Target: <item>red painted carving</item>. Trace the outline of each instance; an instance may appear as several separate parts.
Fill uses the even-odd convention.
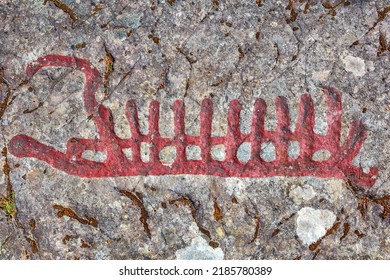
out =
[[[174,138],[162,138],[158,130],[159,115],[159,103],[153,100],[150,105],[149,122],[149,133],[141,134],[135,101],[131,100],[127,102],[125,110],[131,131],[131,139],[121,139],[114,133],[114,123],[110,110],[96,101],[95,94],[101,81],[100,73],[84,59],[69,56],[47,55],[28,65],[26,74],[30,77],[43,67],[53,66],[60,67],[71,67],[82,71],[85,75],[84,102],[88,115],[92,116],[98,128],[99,140],[73,138],[68,140],[65,154],[26,135],[18,135],[13,137],[9,145],[11,153],[18,157],[32,157],[46,162],[56,168],[71,174],[83,177],[103,177],[151,175],[200,174],[227,177],[241,177],[310,176],[324,178],[338,178],[347,179],[362,186],[373,186],[378,170],[372,167],[369,174],[364,173],[361,167],[353,166],[352,161],[360,150],[366,138],[366,128],[360,120],[351,122],[349,134],[344,144],[340,144],[342,106],[340,93],[336,89],[329,87],[322,88],[329,108],[327,120],[328,127],[326,135],[322,136],[314,133],[314,106],[312,98],[307,94],[302,95],[300,104],[299,115],[295,131],[291,131],[288,105],[285,97],[276,98],[277,127],[276,131],[267,131],[264,127],[266,105],[263,99],[257,99],[254,106],[251,130],[249,134],[241,134],[239,121],[241,108],[239,100],[232,100],[228,113],[228,131],[226,137],[216,137],[211,135],[213,107],[211,99],[206,99],[202,102],[200,114],[200,136],[185,135],[185,111],[183,101],[177,100],[174,104]],[[170,165],[164,165],[159,158],[159,152],[166,146],[176,147],[176,160]],[[275,147],[275,160],[268,162],[261,159],[261,144],[271,141]],[[247,162],[241,162],[237,157],[238,147],[245,142],[251,143],[251,156]],[[103,163],[84,159],[81,155],[87,150],[107,153],[107,158]],[[201,150],[201,160],[187,160],[186,155],[186,145],[198,145]],[[214,160],[211,155],[211,146],[223,144],[226,150],[226,158],[222,161]],[[288,157],[288,146],[290,141],[298,141],[300,149],[300,155],[295,159]],[[313,161],[312,156],[317,150],[328,150],[331,155],[327,161]],[[141,142],[151,144],[149,162],[143,162],[141,158]],[[132,160],[128,159],[122,151],[127,148],[132,148]]]

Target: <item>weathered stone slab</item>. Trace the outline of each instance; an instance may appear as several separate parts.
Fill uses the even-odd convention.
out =
[[[390,1],[384,1],[188,1],[73,1],[63,0],[7,1],[0,1],[0,107],[1,128],[0,225],[0,259],[350,259],[390,259],[390,202],[389,79]]]

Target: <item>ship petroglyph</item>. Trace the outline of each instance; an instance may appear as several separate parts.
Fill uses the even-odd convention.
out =
[[[372,186],[375,182],[378,172],[376,168],[372,168],[366,174],[361,167],[352,165],[353,160],[358,154],[366,138],[366,128],[360,120],[354,120],[350,125],[348,135],[344,143],[340,143],[342,115],[342,98],[338,90],[332,87],[323,87],[322,91],[326,99],[328,108],[327,121],[327,131],[324,136],[314,133],[315,116],[313,99],[309,94],[301,95],[298,117],[295,130],[291,130],[289,109],[287,99],[281,96],[276,98],[277,129],[270,131],[265,129],[266,102],[260,98],[255,101],[250,131],[247,135],[240,131],[240,121],[241,105],[238,100],[232,100],[229,106],[227,118],[228,129],[225,136],[212,136],[213,102],[209,99],[202,100],[200,112],[200,134],[196,136],[185,134],[185,103],[181,100],[176,100],[173,105],[174,119],[174,136],[170,138],[161,136],[159,131],[160,105],[157,101],[152,101],[149,106],[148,131],[145,135],[141,133],[137,107],[135,100],[129,100],[125,106],[125,111],[132,137],[125,139],[118,137],[114,130],[114,123],[111,110],[96,100],[96,93],[102,80],[99,71],[84,59],[71,56],[63,56],[50,54],[38,59],[27,66],[26,75],[30,78],[43,67],[70,67],[82,71],[85,76],[84,94],[83,99],[88,116],[92,116],[98,131],[99,139],[70,138],[67,143],[67,149],[64,153],[27,135],[15,135],[9,143],[10,151],[14,156],[35,158],[46,162],[55,168],[76,176],[92,178],[105,177],[191,174],[192,175],[208,175],[224,177],[244,177],[259,178],[277,176],[309,176],[321,178],[335,178],[346,179],[362,186]],[[171,165],[164,164],[159,156],[159,151],[172,145],[176,150],[176,156]],[[265,161],[261,156],[262,144],[271,142],[275,148],[275,160]],[[237,155],[238,149],[245,141],[251,144],[250,158],[245,162],[240,161]],[[108,156],[101,162],[86,159],[82,156],[85,151],[104,152]],[[199,160],[187,159],[186,150],[187,145],[199,146],[201,152]],[[211,148],[216,145],[221,145],[225,147],[226,154],[223,160],[214,159],[211,155]],[[291,141],[299,142],[299,155],[295,158],[289,157],[288,148]],[[324,149],[330,153],[329,159],[322,161],[313,161],[313,153]],[[143,162],[141,155],[141,143],[150,144],[150,154],[148,162]],[[131,149],[132,155],[131,160],[124,154],[124,149]]]

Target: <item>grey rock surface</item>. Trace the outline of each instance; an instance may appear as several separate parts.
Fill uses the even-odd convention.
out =
[[[198,1],[166,0],[127,1],[123,0],[15,0],[0,0],[0,146],[2,150],[0,161],[0,259],[346,259],[390,259],[390,253],[390,14],[390,0],[363,1],[336,1],[202,0]],[[352,162],[368,173],[373,166],[379,170],[373,187],[359,186],[347,179],[285,176],[259,178],[221,177],[202,175],[180,175],[86,178],[70,175],[36,158],[18,158],[10,152],[9,142],[16,134],[28,135],[65,153],[67,140],[74,137],[98,139],[97,128],[86,112],[83,99],[84,75],[73,68],[51,67],[42,69],[31,78],[26,77],[26,64],[48,54],[74,56],[88,60],[103,75],[97,97],[99,102],[112,110],[116,136],[123,138],[131,137],[129,124],[125,116],[125,103],[134,98],[138,106],[142,132],[148,132],[148,107],[151,100],[158,100],[161,106],[160,133],[168,138],[173,136],[173,104],[178,98],[186,103],[185,132],[191,135],[200,135],[199,117],[202,99],[211,98],[214,106],[212,135],[224,136],[228,130],[227,117],[229,101],[238,98],[243,106],[239,124],[243,133],[250,133],[253,104],[257,98],[263,98],[267,104],[265,129],[276,130],[277,122],[275,99],[279,96],[287,97],[292,123],[290,128],[295,130],[301,94],[309,93],[314,101],[316,118],[313,130],[320,135],[326,134],[328,109],[321,90],[322,86],[331,86],[341,91],[343,104],[341,142],[346,140],[352,120],[360,119],[367,129],[367,136],[362,149]],[[275,146],[269,142],[261,150],[265,161],[275,160]],[[168,165],[175,161],[176,149],[168,149],[160,152],[160,158]],[[242,162],[249,161],[251,147],[245,143],[236,155]],[[83,158],[104,163],[106,153],[85,153]],[[213,159],[223,160],[226,155],[223,147],[212,147]],[[300,147],[292,143],[287,152],[291,158],[298,157]],[[201,152],[195,147],[188,147],[188,157],[198,159]],[[333,156],[320,150],[314,159],[321,162]],[[149,161],[149,148],[143,147],[141,158]],[[126,156],[131,158],[131,151],[126,151]]]
[[[191,245],[175,252],[177,260],[223,260],[224,254],[221,248],[212,248],[205,239],[199,236],[192,240]]]

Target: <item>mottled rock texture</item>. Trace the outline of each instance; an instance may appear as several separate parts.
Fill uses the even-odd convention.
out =
[[[343,0],[286,0],[280,1],[258,0],[239,1],[233,0],[148,0],[144,1],[106,0],[0,0],[0,115],[1,119],[0,234],[0,259],[296,259],[390,259],[390,55],[390,2],[386,0],[367,1]],[[341,141],[345,141],[352,120],[360,119],[367,129],[367,139],[353,163],[368,173],[373,166],[379,170],[373,187],[361,186],[348,179],[306,177],[230,178],[196,175],[83,178],[67,174],[38,159],[16,157],[9,152],[9,142],[15,135],[26,134],[65,153],[67,140],[73,137],[98,139],[97,128],[86,112],[83,101],[84,75],[73,68],[48,67],[28,79],[25,71],[27,64],[46,54],[74,56],[88,60],[103,75],[97,97],[99,102],[112,110],[116,134],[123,139],[131,137],[124,110],[127,100],[134,99],[138,105],[142,133],[147,131],[148,106],[152,99],[161,103],[160,133],[168,138],[173,136],[173,102],[179,98],[186,103],[185,129],[188,134],[199,135],[199,115],[202,99],[211,98],[214,104],[213,135],[225,135],[228,128],[226,119],[229,101],[238,98],[242,103],[241,130],[247,134],[251,128],[252,109],[256,98],[263,98],[267,104],[265,126],[267,130],[276,130],[277,123],[275,100],[278,95],[288,99],[293,130],[296,126],[301,94],[309,93],[314,101],[316,118],[313,131],[321,135],[326,134],[328,109],[320,87],[331,86],[340,90],[343,104]],[[261,154],[265,161],[275,160],[275,146],[263,145]],[[238,150],[238,160],[247,161],[250,157],[250,145],[246,144]],[[175,158],[176,150],[168,148],[159,154],[169,165]],[[83,158],[104,162],[106,154],[85,152]],[[212,147],[213,158],[221,160],[226,156],[223,147]],[[292,142],[287,155],[298,158],[300,148]],[[197,147],[188,147],[188,156],[197,160],[201,152]],[[334,156],[320,150],[314,157],[320,162]],[[149,160],[148,147],[143,147],[141,159]]]

